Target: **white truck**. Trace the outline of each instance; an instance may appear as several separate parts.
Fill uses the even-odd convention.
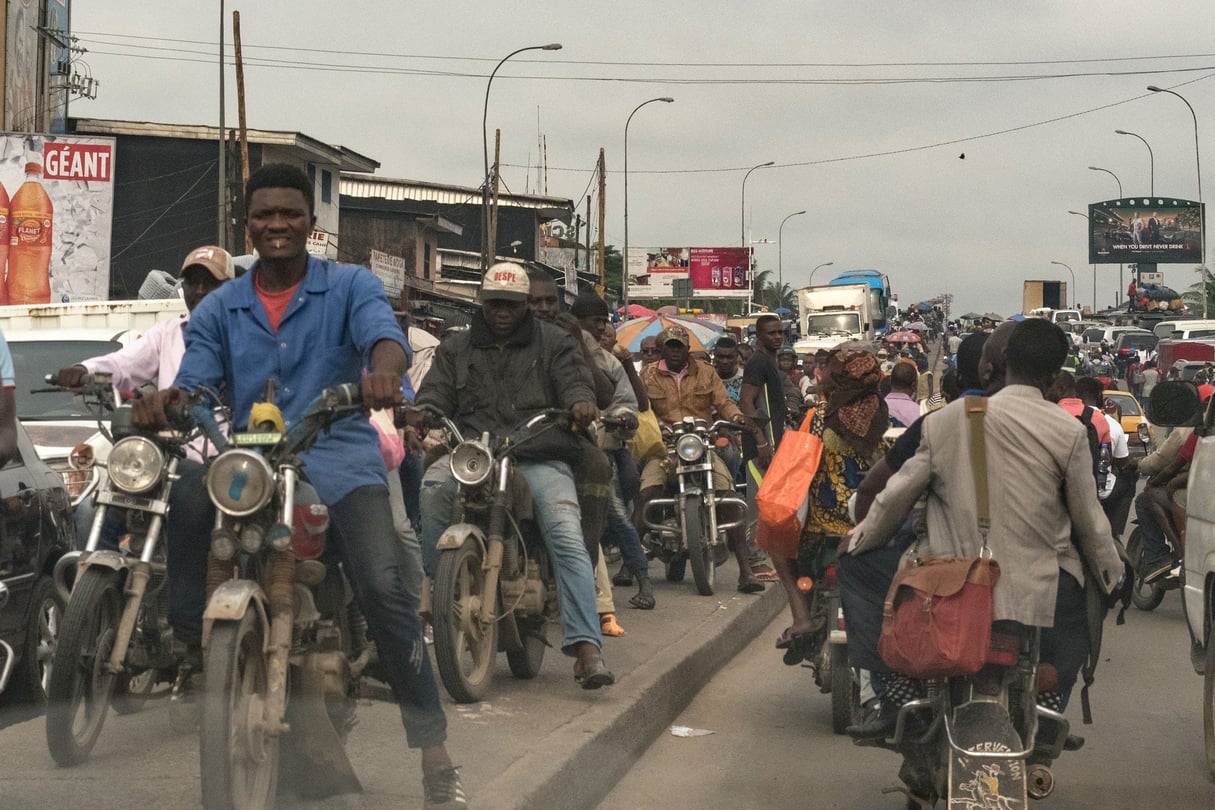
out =
[[[821,349],[833,349],[843,343],[851,341],[872,341],[875,337],[870,302],[869,288],[866,284],[805,287],[798,291],[800,338],[794,345],[794,350],[800,354],[813,353]]]
[[[187,310],[181,297],[161,299],[100,301],[79,303],[0,306],[0,329],[8,343],[14,361],[16,410],[40,457],[63,477],[76,511],[78,537],[87,532],[91,510],[91,497],[104,471],[93,462],[103,462],[108,456],[109,444],[97,429],[96,417],[84,408],[81,399],[67,393],[31,394],[32,389],[45,387],[44,376],[90,357],[107,354],[136,340],[146,329],[159,320],[184,316]]]

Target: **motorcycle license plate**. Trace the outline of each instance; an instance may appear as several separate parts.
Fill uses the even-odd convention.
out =
[[[954,743],[966,751],[987,754],[1008,753],[1008,757],[968,756],[965,752],[950,748],[948,810],[987,810],[994,807],[1003,810],[1020,810],[1027,807],[1027,768],[1024,760],[1011,755],[1023,748],[1016,731],[1012,727],[1006,711],[999,704],[978,702],[959,707],[950,726]]]
[[[261,432],[243,433],[237,434],[232,437],[233,443],[239,446],[258,445],[273,445],[278,443],[282,438],[282,434],[276,431],[270,431],[268,432]]]

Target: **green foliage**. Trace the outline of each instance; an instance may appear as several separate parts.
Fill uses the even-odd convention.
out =
[[[1192,312],[1202,313],[1203,309],[1202,303],[1204,283],[1205,281],[1207,303],[1206,310],[1209,313],[1215,312],[1215,275],[1205,268],[1195,268],[1195,273],[1199,275],[1200,280],[1191,285],[1186,292],[1182,292],[1182,299]]]

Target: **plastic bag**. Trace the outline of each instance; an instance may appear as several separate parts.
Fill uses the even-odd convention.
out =
[[[810,488],[819,466],[823,446],[821,437],[808,432],[814,413],[810,412],[806,417],[799,430],[785,432],[759,487],[756,497],[758,516],[756,539],[757,544],[770,554],[792,560],[797,557],[801,533],[808,513]]]
[[[634,459],[642,465],[651,458],[661,458],[665,455],[666,451],[658,421],[652,408],[638,413],[638,426],[636,432],[626,443],[626,447]]]

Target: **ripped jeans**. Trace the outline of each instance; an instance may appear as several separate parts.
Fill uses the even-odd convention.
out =
[[[572,656],[574,644],[585,641],[601,648],[602,640],[595,599],[594,571],[583,540],[578,502],[574,479],[568,464],[554,461],[520,461],[516,467],[526,478],[534,499],[534,514],[550,554],[555,575],[564,634],[562,651]],[[451,474],[448,457],[444,456],[430,465],[423,478],[421,492],[421,539],[424,569],[433,579],[438,559],[437,544],[444,530],[448,528],[459,487]]]

